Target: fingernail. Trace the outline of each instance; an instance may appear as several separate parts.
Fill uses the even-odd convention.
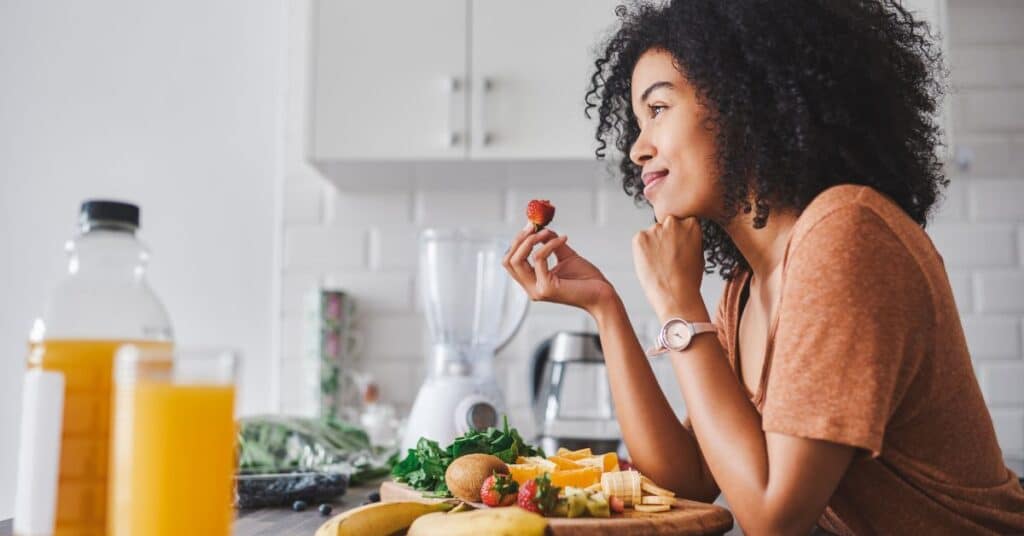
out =
[[[527,231],[532,229],[533,228],[533,224],[528,222],[525,227],[522,228],[521,231]]]

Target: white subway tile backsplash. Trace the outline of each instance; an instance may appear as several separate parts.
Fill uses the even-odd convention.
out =
[[[306,268],[355,268],[365,266],[367,253],[366,232],[360,229],[342,229],[319,226],[294,225],[287,228],[285,234],[285,265],[287,269]]]
[[[956,130],[955,151],[967,157],[968,168],[961,170],[955,162],[950,168],[954,175],[951,179],[951,183],[963,182],[963,177],[1011,177],[1020,173],[1023,168],[1019,165],[1012,165],[1011,158],[1011,142],[1006,136],[992,135],[975,135],[969,132],[964,133],[963,130]],[[958,122],[954,129],[963,128]]]
[[[1010,358],[1019,356],[1021,351],[1020,324],[1019,320],[1013,317],[973,315],[963,318],[963,326],[969,350],[973,359],[997,359]]]
[[[322,281],[323,287],[334,290],[342,290],[355,297],[355,306],[360,313],[409,313],[412,308],[412,275],[406,272],[329,272],[323,276]]]
[[[976,274],[977,288],[977,307],[979,312],[986,313],[1005,313],[1024,314],[1024,271],[985,271]]]
[[[1024,410],[1018,409],[1006,410],[1008,409],[994,409],[992,413],[993,422],[1001,448],[1005,451],[1015,452],[1019,454],[1024,450]]]
[[[955,88],[985,88],[998,87],[1006,83],[1007,77],[1004,65],[1003,51],[989,46],[961,46],[950,52],[949,61],[951,73],[951,82]]]
[[[636,206],[632,197],[628,196],[618,185],[607,185],[599,189],[597,193],[598,204],[597,221],[600,226],[615,227],[637,231],[645,229],[655,223],[653,209],[647,205]]]
[[[987,403],[991,406],[999,407],[1024,405],[1024,361],[1018,359],[1012,362],[989,363],[982,366],[982,387]]]
[[[415,271],[418,263],[418,242],[419,228],[411,225],[398,225],[386,224],[384,225],[375,225],[370,232],[370,266],[374,269]]]
[[[953,179],[947,188],[942,192],[942,196],[934,213],[934,221],[941,222],[960,222],[967,218],[967,186],[964,179]]]
[[[431,190],[417,192],[416,201],[416,222],[426,225],[448,226],[473,225],[482,222],[500,221],[504,219],[504,200],[502,191],[486,190]]]
[[[979,268],[1009,266],[1017,263],[1017,259],[1014,228],[1008,225],[984,224],[959,224],[937,223],[928,227],[929,233],[947,268]]]
[[[971,0],[969,1],[953,1],[949,3],[949,32],[952,50],[959,49],[963,45],[992,44],[1024,44],[1024,39],[1019,28],[1024,27],[1024,7],[1016,0]]]
[[[1024,221],[1024,178],[1020,179],[974,179],[970,181],[970,215],[976,221]]]
[[[358,225],[365,226],[375,223],[404,224],[411,223],[413,214],[412,205],[412,193],[407,190],[376,192],[343,192],[331,187],[327,195],[327,222],[341,226]]]
[[[957,96],[956,102],[962,107],[957,112],[961,121],[957,128],[978,132],[1007,132],[1011,133],[1024,131],[1024,90],[977,90]]]
[[[359,316],[359,328],[365,339],[362,355],[364,360],[404,360],[412,362],[423,358],[428,350],[426,324],[423,316],[415,314],[368,314]]]

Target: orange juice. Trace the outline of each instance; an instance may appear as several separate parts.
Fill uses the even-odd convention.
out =
[[[112,372],[113,357],[118,347],[128,341],[64,339],[30,344],[28,367],[64,373],[66,386],[57,497],[55,536],[101,536],[106,533],[108,455]],[[135,343],[144,346],[165,346],[170,349],[170,343]]]
[[[111,479],[112,493],[109,508],[109,526],[111,536],[138,536],[185,535],[226,536],[230,533],[233,516],[232,503],[236,432],[234,420],[234,389],[232,385],[175,384],[165,380],[140,379],[135,384],[117,385],[116,392]]]

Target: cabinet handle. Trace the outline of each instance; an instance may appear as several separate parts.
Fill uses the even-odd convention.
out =
[[[487,127],[486,116],[487,104],[486,96],[493,91],[495,84],[493,78],[484,76],[480,80],[480,94],[479,101],[480,103],[478,117],[478,129],[481,134],[480,140],[482,146],[490,146],[494,141],[494,135]]]
[[[450,76],[445,78],[443,82],[444,90],[448,97],[447,123],[443,139],[443,143],[448,147],[454,147],[462,143],[462,137],[460,132],[455,125],[454,113],[457,107],[457,95],[462,89],[462,82],[459,76]]]

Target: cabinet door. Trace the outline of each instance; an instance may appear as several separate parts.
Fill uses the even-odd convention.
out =
[[[471,58],[470,64],[472,113],[470,154],[473,159],[510,158],[546,159],[551,158],[594,158],[596,121],[584,117],[584,100],[599,40],[615,21],[614,8],[619,0],[470,0]]]
[[[431,0],[427,2],[391,2],[332,0],[319,0],[314,17],[312,103],[310,152],[313,160],[346,159],[350,160],[461,159],[466,157],[466,0]]]

